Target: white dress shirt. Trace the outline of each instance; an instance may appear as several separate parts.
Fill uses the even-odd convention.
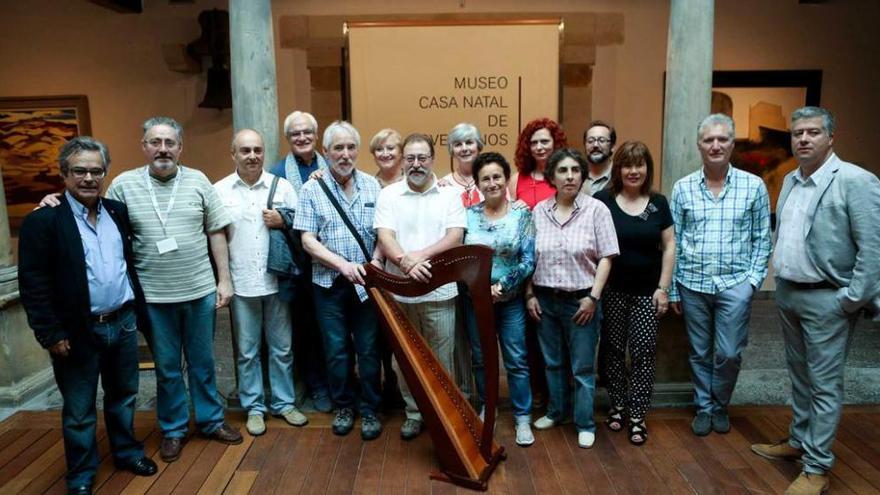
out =
[[[777,241],[773,257],[774,269],[778,277],[789,281],[806,283],[819,282],[825,280],[810,259],[806,249],[806,237],[808,230],[807,211],[816,192],[822,189],[831,178],[827,164],[834,155],[832,154],[821,167],[807,178],[803,178],[800,167],[793,175],[794,184],[783,206],[779,220]]]
[[[213,184],[233,222],[227,228],[230,270],[235,294],[244,297],[258,297],[278,293],[277,277],[267,272],[269,237],[269,230],[263,221],[262,212],[267,205],[269,192],[274,175],[264,171],[254,185],[249,187],[236,172]],[[273,199],[273,209],[284,207],[294,209],[297,203],[297,197],[292,185],[286,179],[280,178]]]

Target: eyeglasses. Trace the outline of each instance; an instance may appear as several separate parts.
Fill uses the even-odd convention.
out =
[[[586,143],[591,145],[597,143],[603,145],[610,143],[612,141],[608,138],[602,137],[590,137],[586,139]]]
[[[315,134],[315,130],[307,129],[309,130],[293,131],[290,132],[286,135],[291,138],[295,138],[311,136]]]
[[[170,139],[162,139],[157,138],[146,141],[144,143],[153,148],[159,149],[164,145],[166,149],[174,149],[178,147],[180,143],[174,140]]]
[[[103,168],[89,168],[75,167],[70,169],[70,173],[77,179],[84,179],[87,175],[91,175],[92,178],[99,179],[103,178],[106,174],[106,170]]]
[[[413,164],[417,162],[421,164],[427,163],[432,157],[428,155],[404,155],[404,161],[408,164]]]

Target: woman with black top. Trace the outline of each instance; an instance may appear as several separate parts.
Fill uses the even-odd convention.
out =
[[[611,409],[605,423],[613,432],[624,429],[624,414],[628,415],[629,441],[635,445],[645,444],[648,436],[645,419],[653,391],[657,336],[660,318],[667,312],[669,289],[673,270],[675,246],[671,213],[665,196],[652,192],[653,162],[649,149],[639,141],[625,142],[613,155],[610,187],[593,196],[606,204],[611,212],[618,239],[620,253],[613,265],[603,303],[604,317],[601,338],[608,345],[605,363],[601,363],[608,381],[607,387],[611,402]],[[630,366],[628,370],[625,361],[627,347],[630,354]]]

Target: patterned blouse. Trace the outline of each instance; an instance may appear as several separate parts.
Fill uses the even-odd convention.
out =
[[[491,281],[493,285],[500,282],[503,294],[500,300],[507,301],[512,299],[520,292],[522,284],[533,272],[535,264],[534,250],[535,246],[535,236],[531,218],[531,212],[525,208],[516,209],[510,208],[505,216],[496,220],[491,220],[486,217],[484,210],[484,202],[467,208],[467,232],[464,240],[465,244],[484,244],[494,249]]]

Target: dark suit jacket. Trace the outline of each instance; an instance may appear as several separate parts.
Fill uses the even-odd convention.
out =
[[[90,310],[90,299],[84,252],[81,237],[70,204],[62,194],[60,207],[45,207],[31,213],[24,219],[19,236],[19,281],[21,300],[28,317],[28,321],[39,342],[45,349],[64,339],[69,339],[72,343],[82,339],[91,339],[92,320]],[[122,202],[101,198],[104,209],[114,221],[120,231],[128,274],[133,287],[139,329],[146,334],[149,327],[144,296],[134,266],[131,243],[131,233],[126,206]]]

